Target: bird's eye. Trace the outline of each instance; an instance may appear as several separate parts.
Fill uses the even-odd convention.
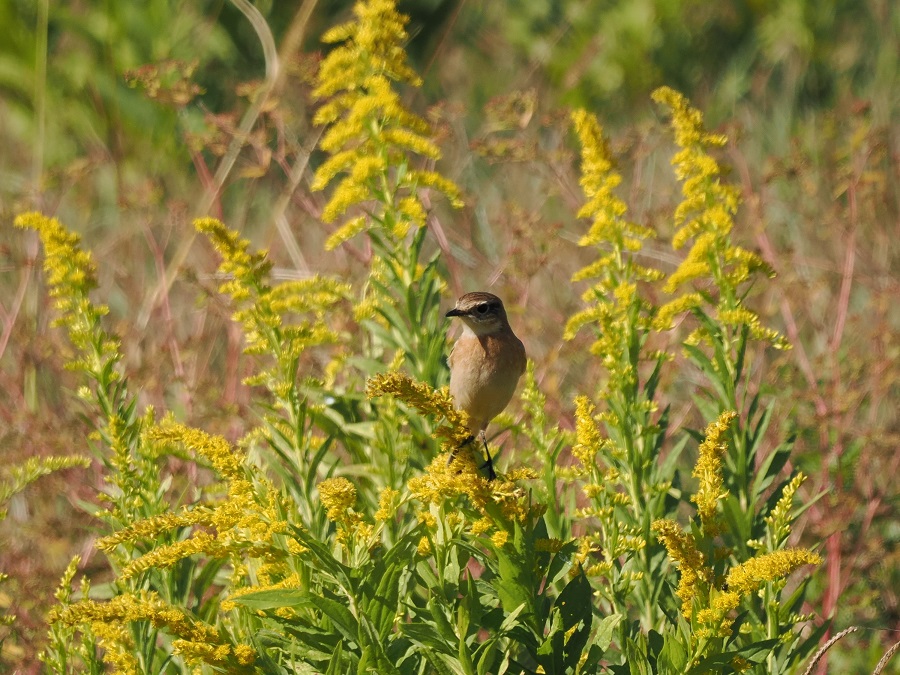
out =
[[[486,314],[489,308],[488,304],[487,303],[483,303],[476,306],[475,310],[477,314],[482,315]]]

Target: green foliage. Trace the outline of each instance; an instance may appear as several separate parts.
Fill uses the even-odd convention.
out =
[[[356,5],[353,19],[325,34],[332,46],[313,77],[302,79],[320,106],[309,121],[323,128],[305,203],[319,223],[341,222],[314,242],[332,253],[316,261],[316,273],[289,279],[278,266],[279,245],[268,254],[216,218],[198,218],[193,225],[219,256],[217,297],[204,273],[189,269],[182,276],[206,294],[202,309],[224,305],[244,346],[240,372],[250,393],[240,415],[242,435],[177,407],[159,419],[130,375],[129,338],[111,331],[107,307],[91,301],[98,269],[76,235],[51,218],[30,212],[16,221],[41,236],[48,285],[68,338],[93,451],[103,467],[92,510],[111,583],[100,584],[89,570],[73,591],[80,560],[73,559],[61,581],[42,659],[49,672],[598,673],[796,672],[808,660],[828,624],[805,634],[812,578],[795,572],[821,560],[815,551],[797,547],[792,524],[817,501],[801,491],[805,473],[786,474],[794,439],[775,440],[778,405],[758,385],[764,347],[790,347],[754,310],[750,290],[774,275],[760,256],[741,246],[740,194],[716,154],[728,138],[705,130],[701,113],[673,89],[654,94],[672,116],[675,176],[682,182],[682,204],[659,208],[676,229],[667,255],[689,248],[672,273],[654,267],[664,231],[630,221],[614,154],[597,120],[583,109],[572,115],[581,150],[581,184],[587,199],[577,216],[591,220],[579,243],[593,259],[572,280],[590,284],[564,330],[589,375],[578,380],[573,431],[555,412],[568,404],[546,381],[541,364],[530,361],[516,421],[498,479],[487,482],[476,469],[480,459],[461,446],[468,432],[447,391],[445,306],[454,271],[434,194],[460,208],[459,189],[439,171],[441,114],[413,114],[407,94],[421,83],[407,59],[407,21],[388,0],[373,0]],[[210,63],[170,60],[128,72],[128,82],[156,100],[170,138],[193,138],[192,157],[202,172],[223,141],[193,135]],[[640,30],[649,11],[674,26],[686,6],[673,2],[610,6],[601,39],[615,39],[597,62],[608,92],[625,79],[639,92],[660,74],[637,68],[644,57],[671,50],[657,33]],[[246,167],[247,195],[275,184],[261,180],[275,144],[291,184],[279,202],[284,209],[301,179],[312,150],[284,142],[290,121],[272,89],[246,87],[262,120],[252,136],[232,127],[226,137],[257,152],[259,164]],[[590,2],[565,8],[536,2],[508,25],[525,33],[563,10],[572,26],[583,26]],[[0,499],[58,464],[50,460],[14,471]],[[550,70],[560,76],[584,45],[580,28]],[[359,277],[327,274],[335,255],[363,262]],[[527,126],[536,100],[516,97],[511,128]],[[692,429],[681,410],[691,400],[707,428]],[[125,26],[141,15],[133,7],[116,15]],[[148,101],[129,93],[138,117]],[[199,20],[191,10],[180,17],[185,26]],[[156,3],[156,14],[172,11],[172,4]]]
[[[850,87],[856,90],[868,86],[883,93],[890,85],[889,69],[897,65],[897,54],[888,46],[897,34],[897,15],[883,3],[834,0],[822,3],[793,0],[786,2],[723,2],[713,4],[684,0],[588,0],[584,2],[539,0],[515,2],[504,8],[503,30],[525,59],[543,64],[556,88],[579,105],[602,105],[621,115],[663,82],[697,94],[711,92],[710,104],[719,119],[739,101],[751,100],[757,105],[770,106],[780,115],[831,104]],[[878,45],[882,48],[867,49],[864,45]]]

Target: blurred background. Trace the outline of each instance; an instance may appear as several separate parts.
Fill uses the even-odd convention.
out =
[[[807,472],[806,499],[825,492],[795,528],[801,545],[818,547],[826,561],[816,574],[810,611],[840,628],[862,626],[830,652],[829,672],[868,672],[900,635],[900,526],[897,485],[900,465],[900,3],[887,0],[411,0],[398,4],[410,17],[408,54],[425,85],[405,92],[406,104],[430,120],[445,154],[436,167],[462,187],[467,207],[455,212],[435,203],[432,246],[445,252],[448,309],[460,293],[483,288],[503,297],[560,424],[569,428],[574,394],[595,391],[603,372],[586,351],[589,336],[563,344],[562,327],[581,304],[570,275],[591,259],[576,243],[588,226],[574,217],[583,199],[567,111],[581,105],[598,114],[618,158],[631,219],[657,230],[645,262],[670,273],[680,258],[667,244],[680,191],[670,169],[671,139],[648,93],[661,84],[678,88],[705,112],[707,125],[732,139],[719,157],[745,198],[734,239],[764,256],[779,276],[754,290],[751,304],[795,345],[791,352],[755,355],[751,384],[777,400],[771,435],[796,437],[792,467]],[[211,214],[271,253],[276,278],[298,278],[321,272],[364,281],[372,254],[361,236],[329,253],[322,244],[334,228],[318,219],[325,197],[310,190],[311,173],[320,162],[311,91],[326,29],[350,18],[351,2],[148,0],[144,2],[0,0],[0,463],[9,466],[35,455],[89,452],[88,429],[73,398],[78,378],[63,369],[67,348],[43,286],[36,238],[10,227],[16,213],[37,208],[81,234],[98,263],[97,301],[110,305],[109,325],[121,336],[129,378],[146,403],[234,439],[252,423],[240,336],[216,291],[215,257],[192,233],[191,218]],[[88,470],[50,476],[15,499],[0,526],[0,569],[12,577],[0,589],[0,611],[19,616],[14,626],[0,629],[0,671],[34,673],[54,587],[72,555],[81,553],[87,570],[103,577],[100,558],[92,555],[92,503],[99,477]],[[670,388],[674,419],[699,427],[688,379]]]

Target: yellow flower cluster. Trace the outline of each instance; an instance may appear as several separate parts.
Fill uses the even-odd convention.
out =
[[[386,486],[382,491],[379,497],[379,508],[374,515],[375,521],[385,522],[393,518],[397,510],[398,505],[397,501],[400,494],[398,491]]]
[[[202,218],[194,221],[195,228],[206,235],[222,258],[218,271],[229,278],[218,289],[233,299],[238,308],[232,316],[242,326],[246,342],[245,352],[249,354],[269,354],[275,357],[275,365],[245,380],[246,384],[267,386],[282,402],[288,399],[295,386],[297,365],[301,355],[309,348],[338,341],[336,333],[328,327],[325,318],[334,305],[350,294],[350,286],[336,280],[319,277],[282,283],[274,287],[269,286],[270,263],[264,251],[253,253],[249,251],[250,243],[215,218]]]
[[[411,227],[425,226],[426,213],[417,193],[419,187],[433,187],[447,195],[454,205],[460,206],[458,187],[435,171],[416,171],[409,168],[409,158],[418,155],[433,161],[440,157],[440,151],[431,138],[431,128],[424,119],[406,110],[392,82],[418,87],[422,82],[407,63],[404,45],[408,38],[405,28],[408,18],[397,11],[393,0],[362,0],[354,6],[355,20],[332,29],[322,38],[325,42],[342,43],[331,51],[320,66],[314,96],[327,100],[315,114],[314,124],[329,126],[319,145],[331,155],[316,171],[312,186],[314,190],[321,190],[340,174],[344,174],[323,211],[322,220],[330,223],[361,202],[376,200],[384,210],[349,218],[326,242],[326,248],[331,249],[368,228],[371,222],[378,223],[383,232],[400,242]]]
[[[67,363],[67,368],[84,371],[90,384],[79,387],[78,396],[100,412],[95,437],[107,443],[110,449],[109,460],[111,470],[107,479],[120,496],[110,500],[112,507],[99,515],[127,521],[142,511],[160,483],[152,450],[142,439],[141,429],[153,415],[150,410],[143,418],[132,415],[134,402],[117,367],[120,357],[118,339],[102,327],[102,318],[109,311],[106,306],[92,303],[88,294],[96,287],[95,266],[89,253],[81,249],[79,236],[69,231],[56,219],[34,212],[16,217],[15,226],[36,230],[45,248],[44,268],[47,275],[51,295],[61,316],[55,323],[65,327],[76,354]]]
[[[134,643],[130,635],[127,625],[116,623],[93,622],[91,631],[103,653],[102,661],[113,668],[112,672],[118,675],[138,675],[140,671],[138,659],[134,655]]]
[[[654,522],[652,526],[657,533],[658,539],[666,548],[669,558],[679,566],[680,576],[678,588],[676,594],[682,601],[682,614],[688,619],[692,617],[694,600],[703,598],[714,579],[714,574],[711,568],[707,566],[704,556],[698,549],[694,538],[691,534],[683,532],[677,523],[668,519],[661,519]]]
[[[423,475],[410,480],[408,486],[414,498],[427,506],[439,506],[453,502],[460,497],[465,497],[482,517],[471,525],[472,534],[479,535],[493,531],[492,540],[494,544],[500,546],[505,543],[514,523],[524,524],[541,513],[544,507],[531,502],[526,491],[517,485],[516,481],[535,478],[533,472],[522,470],[510,473],[507,477],[489,481],[482,476],[470,453],[461,454],[448,463],[446,455],[441,455],[434,459],[426,469]],[[424,519],[432,527],[436,525],[426,511]]]
[[[679,150],[672,159],[677,178],[682,181],[682,201],[677,208],[674,217],[677,228],[672,241],[673,248],[679,249],[693,239],[693,245],[682,263],[667,279],[664,290],[670,294],[697,280],[711,280],[718,289],[719,296],[717,300],[704,293],[688,292],[661,307],[653,325],[659,330],[669,330],[676,315],[709,302],[715,304],[718,317],[725,325],[747,326],[752,338],[768,342],[777,348],[788,348],[788,343],[775,331],[762,327],[756,314],[745,307],[738,287],[760,271],[769,276],[774,276],[773,271],[757,254],[732,244],[730,237],[740,200],[739,189],[722,183],[722,170],[709,151],[727,143],[726,136],[708,133],[704,128],[702,112],[692,107],[684,96],[668,87],[662,87],[653,93],[654,100],[668,108],[671,114],[671,124]]]
[[[4,467],[0,475],[0,520],[4,520],[7,514],[6,505],[13,496],[41,477],[60,470],[76,467],[86,467],[90,465],[90,461],[87,457],[72,456],[31,457],[20,465],[9,467]]]
[[[236,672],[249,671],[256,658],[255,650],[246,645],[231,645],[215,627],[189,615],[182,609],[168,604],[152,591],[141,591],[119,595],[104,603],[85,600],[51,611],[50,621],[72,626],[89,624],[114,659],[110,664],[124,668],[128,672],[128,663],[122,660],[130,645],[130,639],[126,631],[122,630],[123,625],[136,621],[149,621],[154,627],[165,630],[177,638],[173,644],[174,652],[183,654],[189,662],[198,665],[205,663],[229,667]]]
[[[119,360],[119,342],[104,331],[100,324],[101,318],[109,311],[107,306],[93,304],[87,295],[97,286],[95,265],[90,254],[80,249],[80,236],[66,229],[56,218],[49,218],[37,212],[30,212],[18,216],[14,222],[15,227],[35,230],[40,236],[45,252],[44,269],[50,289],[50,295],[55,298],[55,306],[62,316],[53,324],[65,326],[72,344],[83,354],[81,358],[71,362],[70,367],[97,373]]]
[[[731,634],[735,611],[744,598],[757,591],[766,583],[780,581],[803,565],[821,563],[821,557],[806,549],[779,550],[759,555],[733,567],[726,573],[721,590],[715,584],[719,581],[700,550],[693,535],[685,532],[673,520],[656,520],[652,526],[667,550],[669,558],[679,566],[680,577],[677,595],[682,601],[682,614],[689,620],[695,617],[697,626],[693,634],[693,640],[702,641],[717,637],[726,637]]]
[[[326,479],[317,485],[320,500],[325,508],[327,518],[337,525],[337,541],[346,544],[352,539],[362,540],[367,547],[368,541],[375,532],[375,528],[370,524],[366,523],[362,515],[354,510],[357,499],[357,488],[346,478],[340,477]]]
[[[793,500],[796,491],[806,479],[806,475],[799,471],[785,487],[779,500],[766,517],[767,529],[771,539],[770,545],[772,550],[786,541],[791,531]]]
[[[810,564],[818,565],[822,562],[820,556],[806,549],[786,549],[759,555],[731,569],[728,573],[726,579],[729,589],[745,596],[757,591],[764,583],[781,579],[787,576],[792,572],[802,566]]]
[[[618,271],[624,268],[623,254],[627,252],[635,253],[642,248],[644,239],[652,236],[652,229],[624,220],[627,208],[624,202],[615,196],[614,190],[621,182],[621,176],[615,171],[611,152],[597,118],[581,108],[572,113],[573,126],[581,144],[581,176],[580,183],[588,200],[578,212],[578,217],[593,219],[588,233],[580,239],[579,246],[612,247],[612,254],[577,272],[573,280],[578,280],[598,277],[607,265]],[[659,278],[659,271],[632,264],[633,278],[651,280]]]
[[[595,456],[606,443],[594,418],[595,407],[588,397],[583,395],[576,398],[576,409],[575,413],[576,425],[576,441],[572,448],[572,453],[581,463],[585,470],[590,470],[595,464]]]
[[[573,125],[581,143],[581,182],[587,201],[577,215],[592,219],[590,230],[579,241],[580,246],[591,246],[600,250],[600,258],[573,275],[573,281],[596,279],[592,287],[583,294],[582,299],[589,306],[569,318],[564,333],[564,339],[573,339],[579,330],[586,325],[597,325],[596,338],[590,352],[601,358],[610,378],[609,389],[617,391],[631,387],[636,377],[628,352],[633,332],[650,306],[638,296],[637,281],[655,281],[663,276],[657,270],[639,265],[634,259],[634,254],[642,249],[644,239],[652,236],[652,230],[624,219],[626,204],[615,196],[614,189],[621,183],[621,177],[614,169],[611,153],[597,118],[583,110],[576,110],[572,115]]]
[[[386,373],[381,373],[368,379],[366,392],[369,399],[389,394],[395,396],[421,413],[432,417],[438,422],[445,420],[449,425],[438,426],[433,433],[435,437],[441,440],[446,451],[453,452],[469,438],[467,414],[463,411],[457,410],[447,388],[435,390],[426,383],[415,381],[403,373],[394,371]]]
[[[703,534],[708,537],[715,537],[720,531],[721,525],[717,510],[718,502],[728,496],[728,491],[723,488],[722,459],[727,451],[727,444],[724,437],[737,415],[734,411],[726,411],[720,415],[718,419],[708,425],[705,431],[705,440],[700,444],[698,460],[691,475],[699,480],[699,488],[692,498],[697,507]]]
[[[415,498],[426,505],[439,505],[462,496],[467,497],[471,503],[483,516],[480,533],[485,533],[493,527],[506,531],[513,522],[523,523],[542,507],[531,504],[525,491],[516,485],[516,481],[534,479],[534,471],[523,469],[511,472],[501,480],[487,481],[480,473],[475,463],[474,454],[467,446],[471,439],[465,412],[456,409],[446,388],[435,390],[425,383],[415,381],[406,375],[395,371],[374,376],[367,381],[367,394],[369,398],[390,394],[424,414],[430,415],[438,421],[445,420],[448,424],[437,427],[433,432],[434,437],[440,440],[445,451],[433,460],[422,476],[410,480],[409,488]],[[428,512],[421,515],[427,523],[434,519]],[[499,534],[496,542],[503,538]]]
[[[183,445],[210,463],[227,484],[228,491],[225,500],[211,504],[202,504],[175,514],[164,514],[134,522],[115,533],[99,540],[98,545],[102,550],[111,551],[123,544],[156,539],[161,534],[192,526],[214,529],[215,533],[196,531],[190,537],[158,547],[129,562],[122,570],[121,578],[129,578],[149,569],[168,567],[189,556],[203,554],[215,558],[231,557],[235,559],[244,554],[257,558],[285,556],[282,547],[273,545],[276,535],[289,536],[289,527],[282,517],[277,491],[263,478],[254,476],[244,465],[244,456],[224,439],[171,421],[167,421],[149,431],[150,438],[163,443]],[[294,550],[299,551],[303,548],[290,540],[287,545],[294,543]]]
[[[696,621],[701,627],[694,631],[693,639],[697,641],[719,637],[727,637],[731,635],[733,620],[732,612],[737,608],[741,600],[741,595],[731,590],[723,591],[714,589],[710,592],[713,597],[709,607],[697,611]]]

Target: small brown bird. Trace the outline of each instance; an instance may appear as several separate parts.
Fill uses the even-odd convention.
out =
[[[460,297],[455,308],[446,313],[446,317],[459,317],[464,323],[463,332],[452,348],[449,359],[450,371],[450,392],[458,409],[464,410],[469,415],[472,440],[479,434],[487,453],[487,469],[489,478],[495,478],[490,453],[486,444],[485,430],[491,420],[503,411],[513,396],[519,379],[526,369],[526,356],[523,344],[511,329],[502,301],[495,295],[484,292],[471,292]]]

